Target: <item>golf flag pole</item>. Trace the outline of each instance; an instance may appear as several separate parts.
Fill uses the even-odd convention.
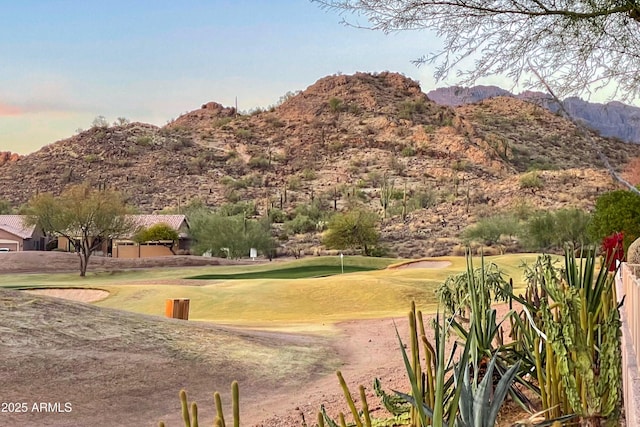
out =
[[[344,263],[343,259],[344,257],[343,253],[340,253],[341,267],[341,273],[344,274]]]

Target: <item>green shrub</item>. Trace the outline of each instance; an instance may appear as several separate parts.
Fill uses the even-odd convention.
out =
[[[289,234],[299,234],[304,233],[311,232],[316,230],[316,221],[312,220],[312,219],[305,215],[296,215],[293,219],[284,223],[285,229]]]
[[[407,146],[402,149],[401,154],[404,157],[411,157],[416,155],[416,151],[414,147],[411,146]]]
[[[552,249],[561,250],[566,243],[570,243],[575,247],[579,247],[591,243],[591,239],[588,232],[588,228],[591,220],[591,216],[588,212],[575,208],[568,208],[555,211],[548,211],[538,212],[532,215],[525,223],[523,227],[521,239],[528,250],[539,251],[544,251]]]
[[[271,223],[283,223],[287,220],[287,216],[285,212],[281,210],[276,208],[269,209],[268,216]]]
[[[519,183],[521,189],[530,189],[534,191],[544,188],[544,184],[540,176],[539,172],[535,171],[531,171],[524,174],[520,176]]]
[[[301,181],[299,177],[295,176],[290,176],[287,182],[287,186],[289,190],[298,191],[301,187]]]
[[[432,190],[422,190],[415,193],[409,198],[408,202],[408,206],[409,210],[423,209],[435,206],[437,199],[436,193]]]
[[[253,168],[254,169],[259,169],[264,170],[269,168],[270,167],[270,163],[269,159],[262,155],[258,155],[260,156],[255,156],[250,159],[248,163],[249,167]]]
[[[241,139],[247,140],[251,138],[252,137],[252,133],[250,129],[242,128],[240,128],[236,130],[236,136]]]
[[[490,245],[497,243],[500,241],[501,236],[514,236],[518,234],[519,228],[518,222],[513,216],[507,215],[497,215],[481,219],[477,223],[466,228],[462,234],[465,239],[476,241],[480,241],[485,244]]]
[[[140,137],[136,138],[135,143],[140,146],[145,146],[143,147],[150,146],[152,143],[152,137],[147,135],[143,136],[138,136]]]
[[[624,246],[625,252],[633,241],[640,237],[640,195],[626,190],[618,190],[603,194],[597,199],[593,215],[593,220],[589,227],[590,236],[596,241],[601,241],[604,237],[616,232],[624,231]]]
[[[313,169],[307,168],[305,168],[302,173],[302,178],[307,181],[311,181],[316,179],[317,178],[317,174],[316,173]]]
[[[329,99],[328,103],[330,111],[334,113],[337,113],[343,110],[343,103],[341,99],[334,97],[333,97]]]
[[[241,214],[247,216],[253,216],[257,215],[257,210],[255,204],[252,202],[236,202],[232,203],[228,203],[221,206],[216,210],[216,213],[223,216],[233,216]]]

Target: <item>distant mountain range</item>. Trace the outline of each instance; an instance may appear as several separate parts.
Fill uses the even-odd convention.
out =
[[[576,97],[571,97],[562,101],[564,106],[568,113],[605,137],[615,137],[627,142],[640,143],[640,108],[628,105],[615,101],[604,104],[588,102]],[[457,107],[461,105],[477,103],[485,99],[501,96],[512,97],[536,103],[554,112],[559,110],[557,103],[550,95],[540,92],[525,91],[517,95],[495,86],[485,86],[481,85],[467,88],[456,86],[436,89],[427,93],[428,98],[441,105]]]

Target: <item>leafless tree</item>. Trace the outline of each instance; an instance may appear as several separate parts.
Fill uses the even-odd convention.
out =
[[[625,100],[632,100],[640,96],[640,0],[342,0],[312,0],[325,8],[340,11],[345,23],[388,32],[422,29],[432,30],[444,41],[442,50],[417,59],[416,64],[431,63],[436,67],[435,77],[440,80],[456,71],[461,84],[471,84],[480,77],[495,74],[506,75],[515,81],[528,84],[532,87],[540,87],[540,80],[529,72],[533,66],[558,96],[583,95],[609,85],[615,90],[613,96]],[[356,24],[357,16],[366,17],[368,25]],[[473,65],[466,70],[463,63],[464,59],[473,59]]]

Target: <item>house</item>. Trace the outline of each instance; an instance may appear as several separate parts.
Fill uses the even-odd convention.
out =
[[[178,242],[168,241],[161,241],[138,243],[132,240],[132,236],[128,236],[121,238],[112,240],[107,250],[107,255],[117,258],[135,258],[165,256],[169,256],[181,253],[187,253],[190,247],[189,226],[187,219],[185,215],[166,215],[157,214],[153,215],[130,215],[130,217],[139,228],[149,228],[154,225],[162,223],[166,224],[178,232],[179,238]]]
[[[46,242],[44,233],[34,225],[28,226],[25,223],[27,217],[23,215],[0,215],[0,248],[7,249],[11,251],[20,251],[45,250],[45,246]]]

